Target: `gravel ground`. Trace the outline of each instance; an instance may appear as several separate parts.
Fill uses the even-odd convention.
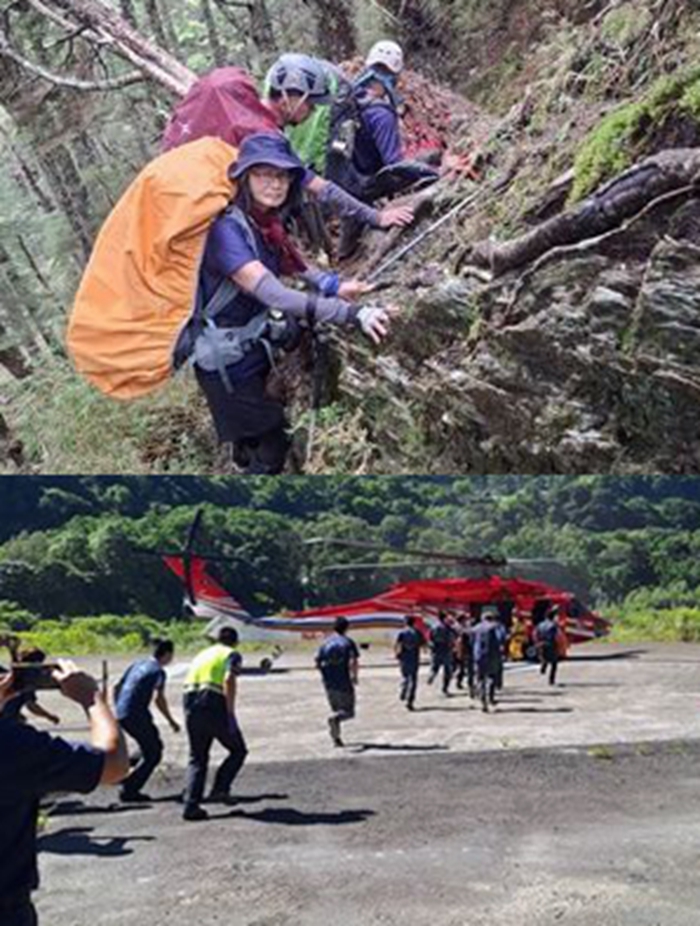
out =
[[[333,749],[326,733],[324,698],[307,653],[284,655],[278,674],[242,678],[240,719],[252,753],[234,789],[239,801],[233,808],[216,808],[209,823],[183,824],[174,797],[180,787],[186,751],[183,738],[166,734],[167,762],[148,788],[155,802],[135,809],[120,806],[106,789],[84,800],[62,799],[53,807],[42,843],[43,888],[37,896],[42,923],[69,926],[146,923],[150,926],[221,923],[260,926],[356,924],[570,926],[698,926],[700,891],[693,876],[700,863],[700,789],[697,703],[700,692],[700,646],[654,646],[633,648],[602,646],[581,649],[561,670],[562,687],[549,688],[531,668],[508,672],[505,692],[497,712],[484,717],[462,694],[447,700],[424,685],[416,714],[408,714],[396,700],[396,671],[387,652],[370,650],[361,681],[358,719],[346,729],[346,750]],[[68,735],[81,736],[79,714],[49,697],[46,706],[60,706]],[[173,666],[170,695],[174,702],[184,667]]]

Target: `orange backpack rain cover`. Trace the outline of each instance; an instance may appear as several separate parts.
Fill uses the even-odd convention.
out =
[[[102,392],[114,398],[128,400],[148,394],[165,383],[173,372],[173,353],[179,334],[194,308],[200,264],[209,227],[216,216],[228,206],[236,187],[227,174],[237,155],[236,149],[217,138],[204,138],[168,152],[152,160],[129,186],[103,225],[77,293],[68,328],[67,345],[78,371]]]

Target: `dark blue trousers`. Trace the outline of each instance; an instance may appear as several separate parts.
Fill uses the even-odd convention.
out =
[[[125,718],[119,721],[122,728],[128,735],[136,741],[140,749],[141,757],[138,763],[128,777],[122,784],[121,789],[126,795],[140,792],[155,769],[161,761],[163,753],[163,745],[159,732],[149,712],[145,714]]]

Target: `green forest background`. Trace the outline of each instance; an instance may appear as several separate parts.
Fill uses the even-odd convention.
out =
[[[696,477],[554,477],[486,476],[466,478],[430,477],[290,477],[268,478],[214,477],[13,477],[0,480],[0,628],[16,631],[58,653],[139,649],[164,624],[182,645],[193,644],[202,627],[183,620],[181,586],[157,557],[139,554],[141,548],[181,549],[197,507],[206,509],[199,547],[233,559],[215,565],[226,586],[251,611],[258,612],[348,600],[370,594],[400,578],[470,574],[465,569],[425,566],[385,571],[325,572],[324,567],[341,562],[376,561],[377,554],[302,543],[318,536],[380,542],[398,550],[407,547],[480,555],[489,553],[526,558],[553,557],[557,562],[517,566],[517,574],[542,579],[572,590],[616,622],[614,640],[700,640],[700,479]],[[379,557],[384,563],[406,559],[389,549]]]

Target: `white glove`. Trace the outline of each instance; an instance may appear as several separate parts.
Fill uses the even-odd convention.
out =
[[[389,333],[390,317],[389,312],[383,308],[369,306],[360,309],[357,316],[357,322],[363,333],[376,344],[380,344],[382,340]]]

